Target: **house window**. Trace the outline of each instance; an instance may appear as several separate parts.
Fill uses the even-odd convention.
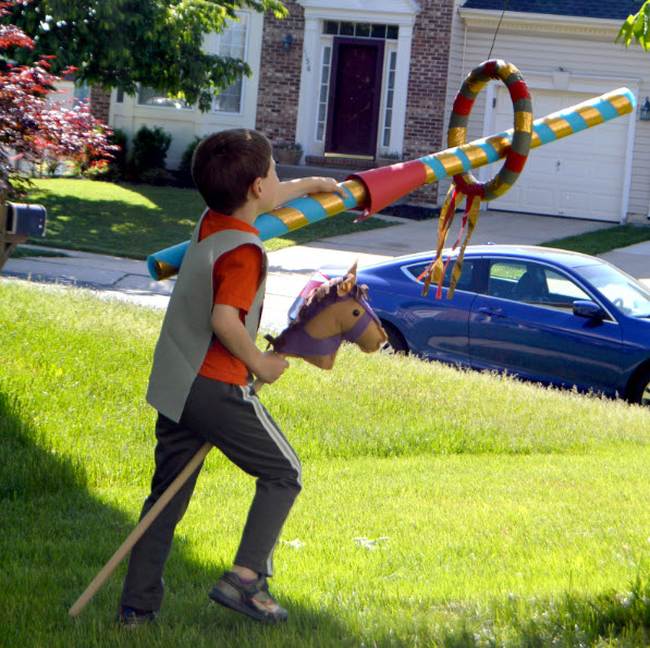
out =
[[[248,22],[248,14],[242,13],[238,15],[239,20],[230,24],[228,28],[219,36],[217,51],[219,55],[234,58],[245,60]],[[243,80],[241,76],[236,82],[219,93],[213,100],[213,111],[220,112],[237,113],[241,112],[243,89]]]
[[[390,52],[388,76],[386,97],[385,114],[383,134],[382,144],[385,148],[390,146],[392,119],[393,111],[396,67],[397,52],[394,52]]]
[[[329,91],[329,85],[331,65],[331,58],[332,46],[325,46],[323,50],[323,62],[321,70],[321,75],[319,97],[316,141],[323,141],[327,114],[327,110]]]
[[[246,13],[237,14],[239,21],[233,22],[220,34],[208,34],[205,39],[204,44],[205,51],[223,56],[241,59],[245,59],[248,18]],[[137,103],[141,105],[182,109],[190,109],[193,107],[182,99],[171,96],[159,90],[146,86],[140,86],[138,90]],[[243,88],[242,78],[222,91],[213,100],[212,110],[218,112],[226,112],[237,113],[241,111]]]
[[[394,40],[398,39],[399,29],[397,25],[389,25],[362,23],[356,23],[340,21],[325,21],[323,24],[323,34],[328,35],[336,35],[363,38],[376,38],[388,40]]]
[[[146,86],[139,86],[137,98],[137,103],[140,105],[157,107],[181,109],[190,109],[193,107],[182,99],[171,96],[161,90]]]

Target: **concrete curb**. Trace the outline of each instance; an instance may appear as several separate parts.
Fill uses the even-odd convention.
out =
[[[436,240],[436,223],[429,221],[413,221],[384,217],[400,225],[334,237],[269,253],[269,275],[262,327],[276,330],[283,328],[286,322],[286,313],[294,298],[314,270],[324,266],[349,267],[355,260],[363,267],[392,257],[433,248]],[[125,299],[140,305],[165,308],[174,284],[173,280],[158,282],[151,279],[144,261],[76,251],[41,248],[50,251],[59,251],[66,257],[27,257],[8,260],[2,275],[36,282],[90,289],[111,298]],[[473,245],[488,243],[534,245],[546,241],[584,233],[613,226],[609,223],[490,211],[482,214],[472,240]],[[650,241],[605,253],[602,257],[650,286]]]

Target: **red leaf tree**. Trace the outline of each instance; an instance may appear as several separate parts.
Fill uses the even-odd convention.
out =
[[[21,176],[16,167],[19,160],[34,163],[55,159],[92,160],[93,164],[102,165],[111,157],[112,146],[106,141],[111,132],[103,123],[93,117],[87,102],[71,108],[49,101],[47,96],[56,91],[54,84],[61,78],[49,73],[51,56],[43,56],[32,65],[15,65],[10,56],[19,48],[33,48],[34,44],[31,38],[14,25],[0,25],[0,191],[11,190]],[[24,4],[30,0],[0,0],[0,17],[6,16],[15,4]]]

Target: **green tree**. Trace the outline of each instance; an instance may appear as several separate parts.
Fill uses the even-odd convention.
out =
[[[276,17],[283,17],[288,12],[280,0],[24,0],[15,5],[3,22],[16,25],[35,40],[33,51],[17,51],[15,57],[19,62],[28,63],[43,54],[58,53],[52,64],[54,74],[70,66],[75,66],[78,81],[109,88],[116,87],[130,94],[135,93],[138,84],[149,86],[197,104],[202,111],[209,110],[213,93],[232,84],[243,74],[250,75],[250,67],[242,60],[205,53],[201,48],[205,34],[223,31],[228,20],[235,20],[237,9],[248,8],[258,11],[272,11]]]
[[[637,13],[629,15],[623,24],[616,38],[616,42],[623,42],[627,48],[634,39],[646,52],[650,47],[650,0],[646,0]]]

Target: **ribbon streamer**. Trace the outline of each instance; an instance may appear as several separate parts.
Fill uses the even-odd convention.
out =
[[[437,284],[436,298],[440,300],[447,267],[451,256],[443,266],[442,251],[458,205],[466,198],[466,206],[460,233],[452,251],[461,246],[454,263],[447,293],[447,299],[453,298],[457,283],[461,275],[464,253],[478,220],[481,200],[489,201],[504,195],[516,181],[524,167],[532,143],[533,127],[532,102],[527,86],[518,69],[513,65],[502,60],[488,60],[472,70],[463,83],[453,105],[448,132],[448,147],[460,147],[466,143],[468,121],[477,95],[489,80],[498,79],[504,82],[510,94],[514,110],[514,124],[512,144],[506,154],[503,167],[490,181],[481,184],[471,173],[456,174],[440,213],[436,254],[429,266],[420,277],[424,279],[422,294],[427,296],[431,283]]]
[[[371,213],[375,213],[423,185],[441,180],[497,161],[510,151],[513,138],[513,128],[503,132],[427,155],[421,158],[359,173],[342,183],[346,193],[345,199],[334,193],[317,194],[291,201],[286,205],[258,217],[255,224],[263,241],[331,217],[351,209],[367,210]],[[612,91],[535,120],[532,126],[531,149],[544,145],[633,112],[636,106],[636,98],[628,88],[622,87]],[[151,254],[147,260],[149,272],[156,281],[170,277],[178,272],[189,242],[183,242]]]

